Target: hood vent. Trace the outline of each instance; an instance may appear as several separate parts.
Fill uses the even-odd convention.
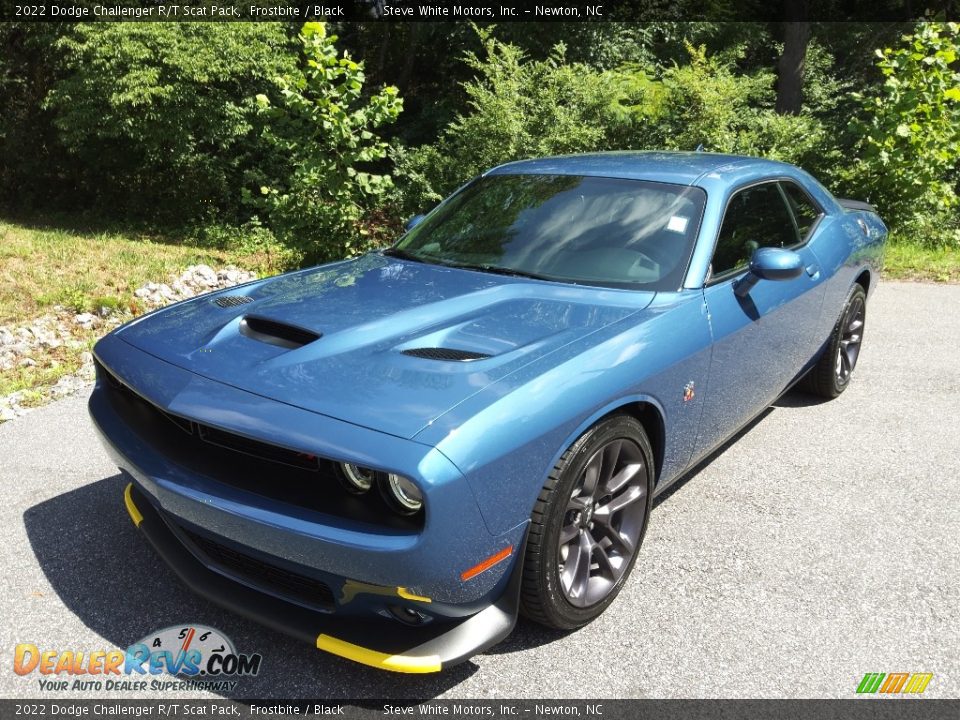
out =
[[[288,349],[296,349],[319,339],[322,335],[306,329],[261,317],[247,316],[240,321],[239,330],[241,334],[249,338]]]
[[[432,360],[458,362],[466,362],[489,358],[489,354],[449,348],[416,348],[403,350],[402,353],[406,355]]]
[[[214,299],[213,302],[222,308],[234,307],[254,301],[253,298],[247,296],[237,295],[223,295]]]

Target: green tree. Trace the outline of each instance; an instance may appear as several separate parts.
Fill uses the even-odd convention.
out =
[[[363,95],[364,77],[363,66],[346,55],[340,56],[335,45],[336,37],[326,33],[325,23],[313,22],[304,24],[300,38],[303,48],[303,67],[280,78],[276,101],[261,93],[256,100],[267,123],[264,137],[283,165],[279,181],[259,187],[269,224],[280,239],[303,250],[308,259],[318,261],[342,257],[366,249],[371,240],[363,217],[391,185],[390,175],[375,171],[375,164],[387,157],[388,145],[373,132],[396,119],[403,107],[396,88],[388,85],[369,97]]]
[[[654,111],[640,118],[642,130],[638,139],[643,146],[683,150],[691,150],[702,144],[709,151],[768,157],[802,165],[826,139],[822,124],[807,114],[781,115],[775,111],[775,74],[768,69],[750,74],[737,73],[733,64],[735,57],[708,56],[704,47],[688,46],[689,62],[666,69],[662,74],[662,98]]]
[[[870,196],[888,222],[905,228],[918,239],[931,243],[960,243],[960,225],[955,214],[960,202],[957,183],[960,160],[960,26],[956,23],[921,23],[915,32],[904,36],[900,47],[877,50],[877,65],[885,80],[876,93],[858,95],[866,115],[850,125],[860,157],[844,178],[846,185]]]
[[[79,160],[81,185],[115,216],[124,212],[156,219],[180,221],[222,214],[239,215],[239,189],[246,173],[269,165],[270,159],[258,141],[258,111],[252,95],[270,89],[274,78],[294,69],[296,58],[286,31],[280,24],[266,23],[82,23],[56,43],[62,58],[62,75],[46,98],[45,107],[55,115],[53,121],[62,145]]]
[[[438,141],[397,153],[398,170],[405,178],[399,201],[405,212],[411,213],[435,203],[462,182],[490,167],[509,161],[528,157],[609,149],[611,136],[631,121],[619,103],[623,93],[638,87],[624,83],[613,73],[600,71],[583,64],[567,62],[565,45],[556,45],[550,55],[542,60],[530,60],[519,47],[496,40],[488,30],[478,30],[482,41],[483,53],[468,52],[463,60],[475,73],[475,78],[462,84],[467,99],[466,107],[443,130]]]
[[[528,60],[519,48],[499,41],[483,31],[484,55],[468,53],[465,59],[477,76],[463,85],[469,104],[442,132],[438,142],[398,152],[397,166],[404,179],[401,191],[395,194],[405,215],[429,207],[464,180],[497,164],[526,157],[591,151],[658,149],[692,150],[701,145],[709,151],[757,155],[801,163],[815,156],[828,137],[822,122],[808,114],[780,115],[775,112],[775,74],[769,70],[746,75],[735,71],[736,52],[709,57],[704,47],[687,46],[687,62],[657,69],[634,63],[606,71],[567,61],[561,44],[544,60]]]
[[[52,125],[52,113],[43,108],[43,101],[57,77],[57,61],[50,48],[66,30],[63,23],[0,23],[0,115],[0,206],[20,211],[54,204],[61,208],[70,207],[72,184],[64,180],[74,169],[75,158],[67,157]]]

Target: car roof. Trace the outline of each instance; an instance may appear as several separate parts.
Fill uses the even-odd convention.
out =
[[[740,180],[754,175],[758,177],[781,174],[792,166],[777,161],[760,158],[707,152],[629,151],[614,151],[550,157],[517,161],[504,164],[489,171],[485,175],[514,174],[541,174],[578,175],[643,180],[689,185],[698,184],[697,180],[707,174],[716,175],[733,174]]]

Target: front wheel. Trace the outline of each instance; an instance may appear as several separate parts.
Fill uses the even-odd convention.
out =
[[[585,625],[601,614],[617,595],[630,573],[645,533],[651,507],[654,472],[652,448],[641,424],[631,416],[619,415],[602,421],[586,432],[563,455],[551,473],[536,502],[532,516],[524,562],[521,608],[524,615],[546,626],[559,629],[573,629]]]
[[[819,361],[810,371],[804,380],[804,387],[811,393],[830,399],[839,396],[848,386],[859,357],[862,343],[865,320],[866,293],[861,285],[855,284],[851,290],[843,311],[832,332],[828,346]]]

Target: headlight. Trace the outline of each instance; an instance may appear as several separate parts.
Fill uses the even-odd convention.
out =
[[[405,477],[391,473],[381,477],[379,485],[382,494],[392,509],[401,514],[410,515],[419,511],[422,507],[423,501],[422,494],[415,484]]]
[[[344,487],[350,492],[354,494],[363,494],[370,490],[377,475],[376,471],[353,464],[347,463],[339,463],[340,474]]]

